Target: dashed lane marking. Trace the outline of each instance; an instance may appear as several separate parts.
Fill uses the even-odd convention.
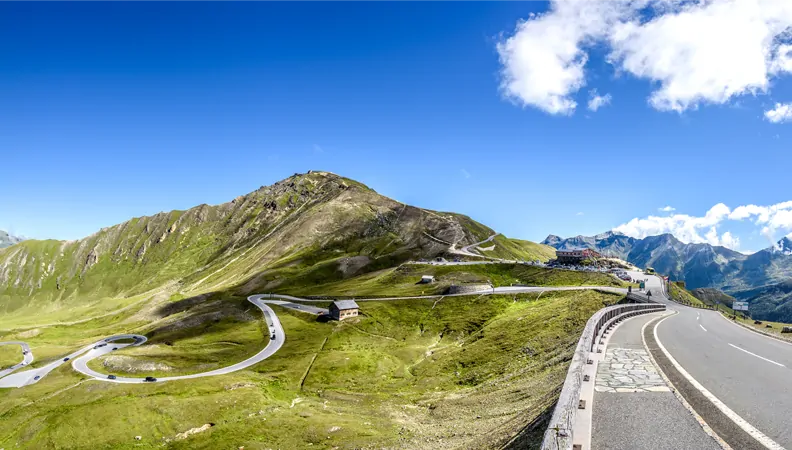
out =
[[[774,361],[756,354],[747,350],[730,343],[728,345],[734,348],[742,351],[753,356],[771,363],[777,365],[781,367],[786,367],[785,365]]]

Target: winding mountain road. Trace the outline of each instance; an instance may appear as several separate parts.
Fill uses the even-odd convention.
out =
[[[0,372],[0,388],[17,388],[36,383],[53,370],[70,361],[73,369],[95,380],[114,383],[143,383],[147,382],[145,377],[120,377],[108,378],[110,374],[101,373],[88,367],[89,361],[125,347],[142,345],[148,339],[144,336],[133,334],[122,334],[105,338],[92,344],[85,346],[66,356],[41,367],[18,372],[17,370],[30,364],[33,360],[33,355],[27,343],[19,341],[0,342],[0,345],[21,345],[24,357],[22,362]],[[306,299],[287,295],[273,294],[258,294],[249,296],[248,300],[260,309],[267,323],[271,338],[266,346],[259,352],[241,362],[215,370],[194,374],[157,378],[156,382],[190,379],[227,374],[247,368],[264,360],[276,353],[284,343],[286,336],[277,314],[269,305],[275,305],[314,315],[328,314],[328,309],[294,302],[311,303],[327,303],[327,299]],[[567,286],[549,287],[509,286],[458,294],[420,296],[355,299],[359,302],[370,301],[389,301],[479,295],[526,293],[540,293],[548,291],[597,290],[619,294],[627,294],[627,289],[598,286]],[[118,342],[131,340],[134,342]]]

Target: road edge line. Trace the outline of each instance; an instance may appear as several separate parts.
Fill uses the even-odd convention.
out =
[[[761,331],[747,325],[737,322],[732,321],[725,317],[724,314],[719,311],[716,311],[721,318],[729,323],[738,327],[754,333],[771,339],[785,344],[792,345],[792,341],[782,337],[773,335],[769,333]]]
[[[715,440],[718,445],[724,450],[733,450],[731,446],[716,433],[709,425],[695,410],[679,392],[670,380],[657,362],[649,349],[646,341],[644,332],[647,326],[654,322],[654,328],[663,320],[679,313],[677,310],[648,322],[641,328],[641,337],[643,345],[653,364],[662,378],[670,388],[670,390],[687,411],[695,418],[705,433]]]
[[[661,350],[681,375],[722,413],[731,420],[741,429],[763,446],[771,450],[786,450],[784,447],[774,441],[741,417],[702,385],[679,364],[661,342],[658,336],[657,330],[660,324],[666,319],[674,315],[670,315],[659,320],[654,326],[653,333],[656,342]]]

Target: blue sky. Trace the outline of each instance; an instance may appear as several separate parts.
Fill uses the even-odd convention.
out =
[[[549,232],[560,235],[593,234],[636,221],[622,229],[637,235],[653,230],[674,232],[687,240],[702,240],[714,225],[718,243],[729,230],[729,246],[754,251],[792,230],[792,223],[779,215],[789,197],[789,126],[783,106],[792,100],[792,90],[781,57],[767,84],[734,76],[716,93],[651,103],[653,91],[691,88],[677,79],[657,75],[667,69],[684,75],[690,67],[641,67],[640,53],[595,30],[581,36],[565,36],[564,1],[552,5],[540,2],[422,3],[273,3],[0,3],[0,43],[0,73],[0,228],[35,238],[75,239],[136,216],[223,202],[301,171],[327,170],[361,181],[385,195],[421,207],[464,213],[509,236],[541,241]],[[545,49],[567,49],[570,38],[578,52],[557,71],[558,55],[543,60]],[[612,100],[594,112],[585,107],[593,89]],[[565,78],[584,52],[583,79]],[[547,107],[559,98],[578,103],[574,110]],[[721,202],[730,210],[708,221],[705,214]],[[651,47],[655,32],[627,39]],[[538,31],[546,41],[535,55],[531,39]],[[742,205],[760,205],[749,214],[731,214]],[[715,64],[721,73],[746,64]],[[504,87],[509,68],[518,88]],[[623,63],[612,62],[617,45]],[[525,18],[529,28],[515,28]],[[720,81],[706,78],[708,88]],[[657,211],[671,205],[674,212]]]

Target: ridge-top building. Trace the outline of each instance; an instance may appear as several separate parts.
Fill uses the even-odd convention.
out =
[[[602,257],[602,255],[592,249],[586,248],[574,248],[572,249],[566,249],[562,250],[560,249],[556,251],[556,258],[558,263],[565,264],[577,264],[587,259],[594,260]]]
[[[330,317],[336,320],[343,320],[347,318],[355,317],[359,315],[359,305],[353,300],[337,300],[332,303],[329,308]]]

